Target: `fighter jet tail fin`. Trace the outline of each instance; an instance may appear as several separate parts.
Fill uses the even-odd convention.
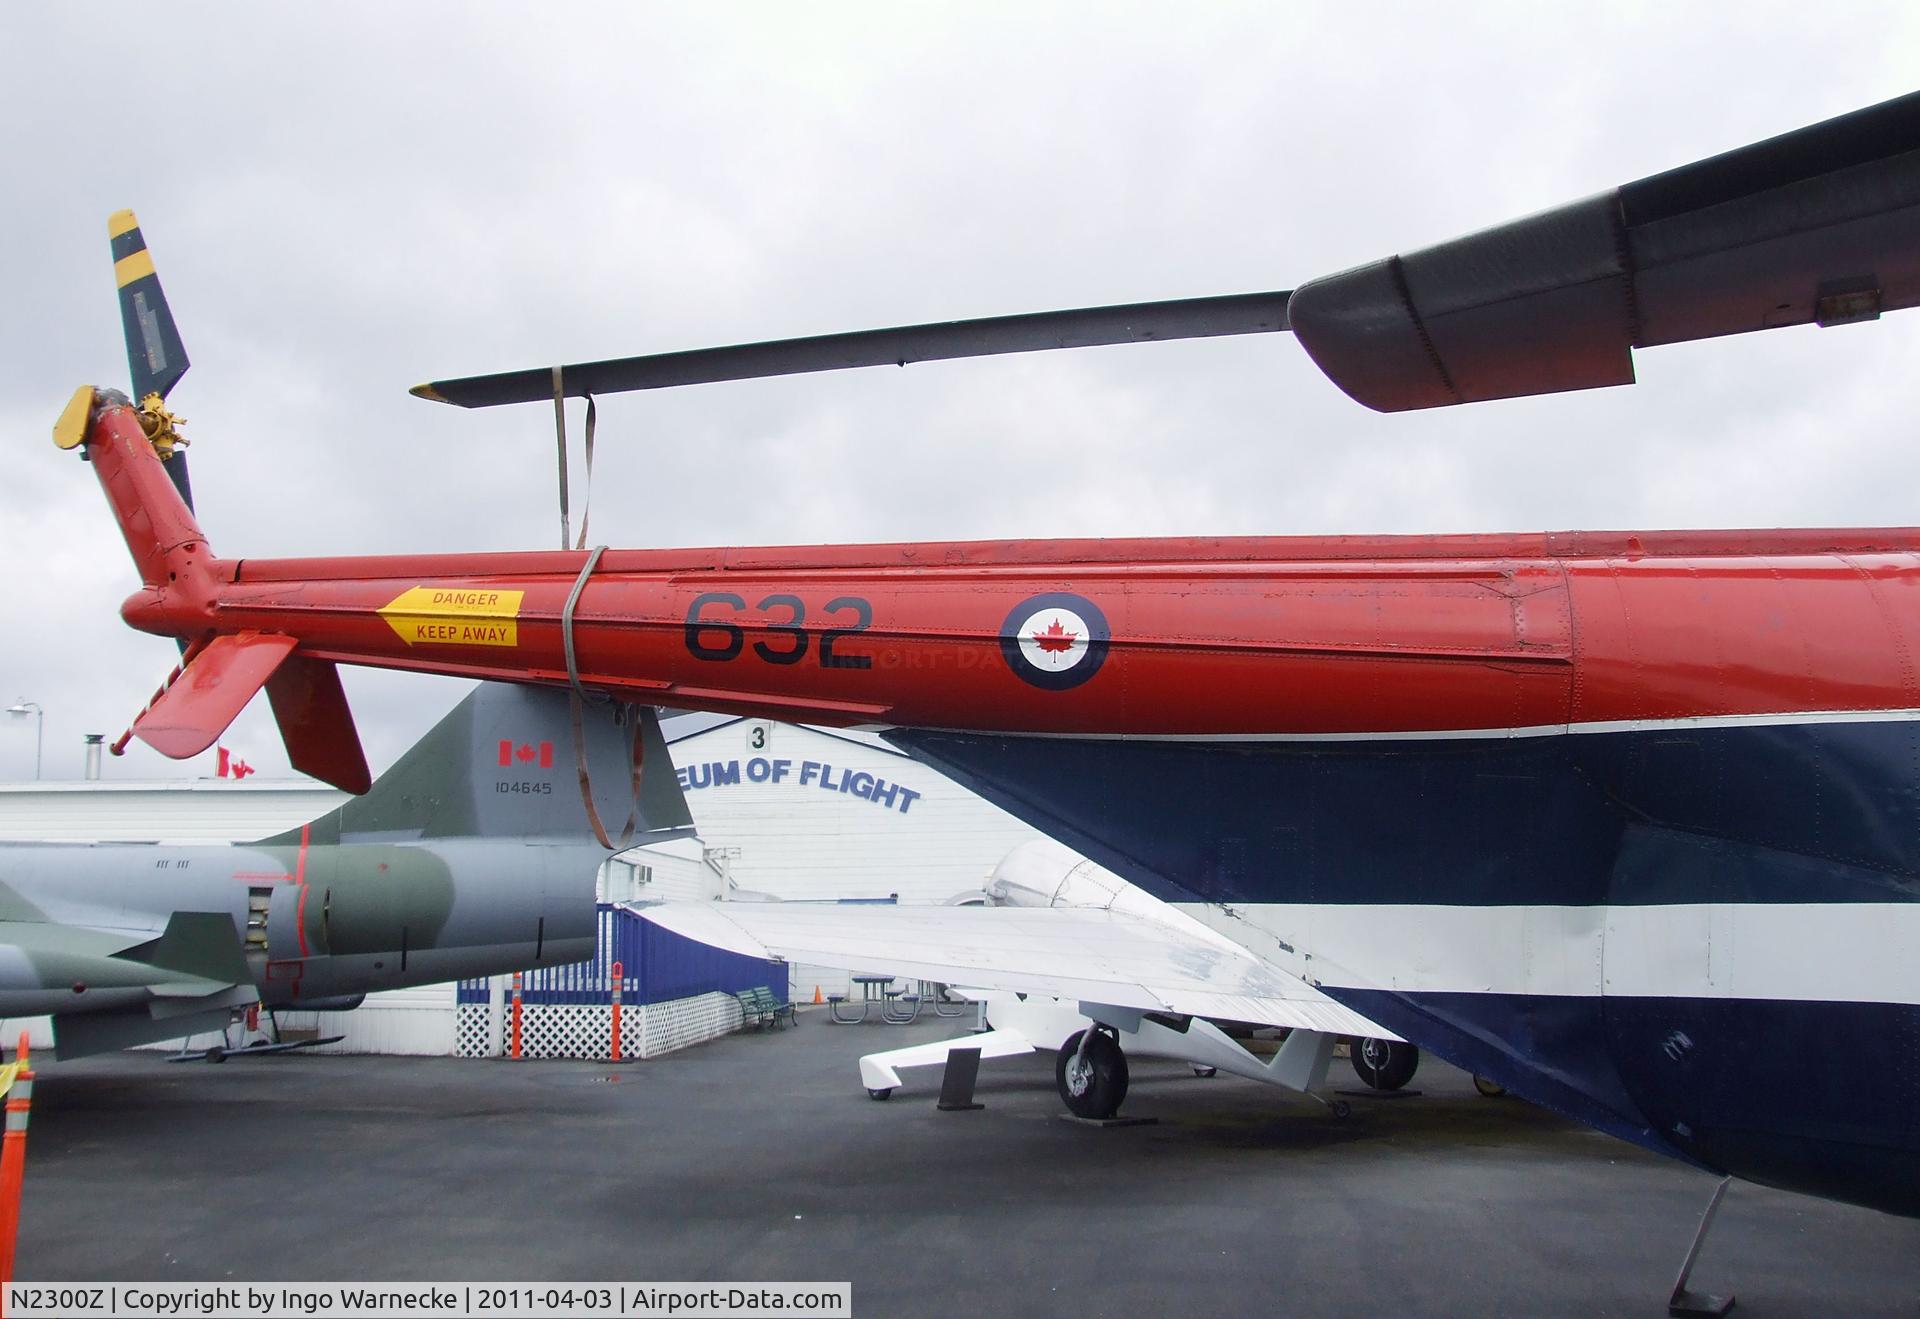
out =
[[[577,730],[570,693],[484,682],[399,759],[366,793],[309,825],[310,842],[475,837],[598,842],[593,815],[616,848],[690,833],[692,822],[653,709],[617,701],[581,705]]]

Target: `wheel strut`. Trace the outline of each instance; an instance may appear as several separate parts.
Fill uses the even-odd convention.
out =
[[[1721,1296],[1693,1292],[1688,1287],[1690,1276],[1731,1179],[1725,1176],[1714,1189],[1682,1266],[1669,1301],[1669,1315],[1680,1317],[1706,1316],[1715,1319],[1725,1315],[1735,1304],[1734,1295]]]

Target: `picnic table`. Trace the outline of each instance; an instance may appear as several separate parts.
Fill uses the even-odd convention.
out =
[[[866,1021],[871,1007],[878,1002],[881,1006],[883,1014],[889,1010],[891,999],[898,993],[890,989],[895,977],[887,975],[851,975],[850,984],[859,986],[858,1015],[850,1015],[853,1002],[850,994],[845,1000],[837,996],[829,1003],[831,1020],[839,1024],[856,1024]],[[848,1014],[843,1015],[842,1007],[848,1008]]]

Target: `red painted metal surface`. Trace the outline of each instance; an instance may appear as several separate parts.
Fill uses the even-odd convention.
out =
[[[581,682],[653,702],[811,721],[1082,734],[1181,735],[1318,734],[1541,727],[1571,723],[1920,706],[1920,529],[956,543],[607,552],[579,597],[573,634]],[[586,554],[567,552],[221,561],[212,558],[126,409],[101,409],[88,444],[148,585],[122,607],[133,627],[190,640],[246,632],[291,636],[303,659],[555,684],[568,681],[561,618]],[[1008,652],[1023,602],[1062,592],[1090,603],[1110,627],[1110,646],[1090,679],[1060,690],[1037,685]],[[389,621],[442,596],[478,614]]]
[[[279,668],[267,682],[267,692],[293,768],[354,793],[367,792],[372,781],[336,666],[295,655]]]
[[[164,754],[178,759],[196,755],[210,747],[293,651],[297,642],[282,633],[246,632],[218,635],[186,665],[179,680],[168,687],[133,724],[133,733]]]

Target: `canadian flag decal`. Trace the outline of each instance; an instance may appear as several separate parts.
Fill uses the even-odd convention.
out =
[[[501,739],[498,744],[498,762],[501,767],[531,767],[537,759],[539,768],[550,769],[553,764],[553,747],[551,742],[544,740],[538,743],[517,743],[511,739]]]

